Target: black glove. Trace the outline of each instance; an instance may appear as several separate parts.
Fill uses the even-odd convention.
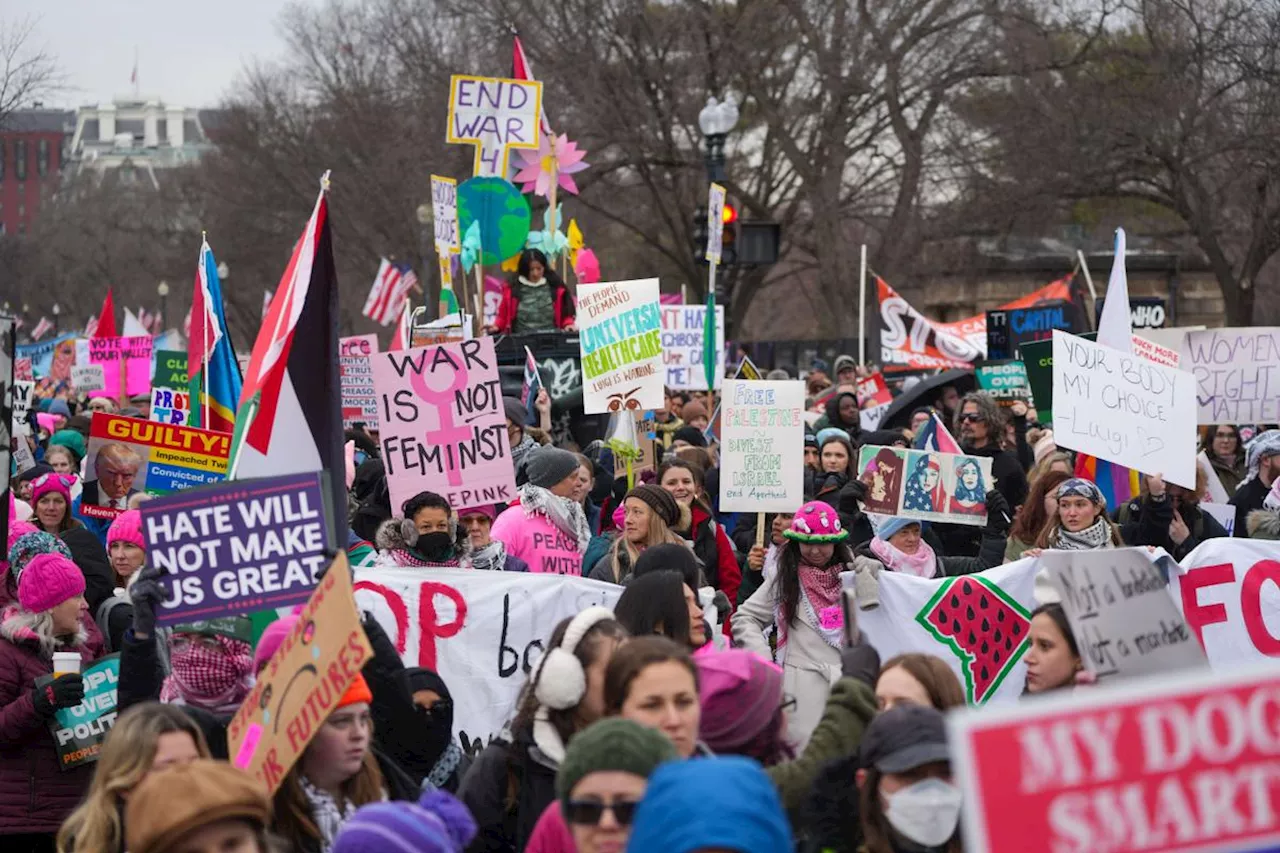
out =
[[[877,680],[880,672],[880,658],[878,652],[866,639],[863,634],[856,645],[847,647],[841,652],[842,672],[845,677],[851,677],[861,681],[874,689]]]
[[[1008,502],[1001,492],[993,489],[986,494],[985,499],[988,517],[987,530],[1000,536],[1007,536],[1011,526],[1013,514]]]
[[[82,677],[79,673],[61,675],[51,683],[33,688],[31,695],[34,708],[37,715],[44,718],[52,717],[57,709],[75,707],[83,701],[85,693]]]
[[[843,486],[840,493],[840,500],[842,504],[851,499],[857,502],[859,506],[865,503],[868,491],[865,483],[857,479],[853,479]]]
[[[129,592],[133,607],[134,635],[140,639],[154,636],[156,621],[156,611],[160,604],[169,597],[167,584],[161,579],[168,575],[163,569],[148,565],[141,569],[137,579],[130,588]]]

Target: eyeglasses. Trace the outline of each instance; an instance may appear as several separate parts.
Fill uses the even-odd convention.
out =
[[[974,423],[983,421],[983,417],[980,413],[974,412],[961,415],[960,419],[962,423]]]
[[[566,804],[566,818],[569,823],[586,826],[598,825],[606,810],[610,811],[619,826],[628,826],[632,824],[638,803],[634,801],[620,800],[608,804],[596,801],[581,801],[569,800]]]
[[[447,717],[452,711],[453,705],[451,701],[446,699],[438,699],[431,707],[418,706],[419,713],[429,721],[441,721]]]

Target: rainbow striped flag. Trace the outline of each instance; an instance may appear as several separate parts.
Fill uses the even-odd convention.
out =
[[[1133,499],[1139,492],[1139,473],[1135,470],[1085,454],[1077,453],[1074,476],[1092,480],[1096,484],[1106,500],[1108,513],[1114,512],[1120,505]]]

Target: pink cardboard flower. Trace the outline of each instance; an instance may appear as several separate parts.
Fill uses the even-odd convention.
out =
[[[569,193],[578,194],[578,189],[572,175],[585,170],[589,164],[584,161],[586,152],[580,149],[563,134],[555,138],[543,134],[538,150],[518,149],[518,155],[523,167],[514,175],[514,182],[519,183],[523,192],[530,192],[549,198],[554,164],[559,187]]]

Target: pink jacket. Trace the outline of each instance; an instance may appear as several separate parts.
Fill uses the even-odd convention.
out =
[[[525,853],[576,853],[576,847],[571,833],[563,817],[559,801],[554,799],[545,809],[536,824],[525,848]]]
[[[582,555],[578,550],[576,539],[556,528],[546,516],[538,512],[528,516],[521,505],[513,505],[504,511],[492,525],[490,538],[504,542],[508,555],[517,557],[529,565],[529,572],[582,576]]]

